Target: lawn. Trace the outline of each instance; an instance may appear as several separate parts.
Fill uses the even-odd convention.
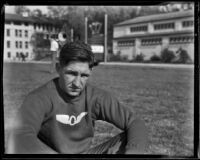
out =
[[[149,130],[149,154],[163,154],[171,156],[193,156],[193,108],[193,79],[194,71],[190,68],[174,68],[135,66],[114,66],[100,65],[95,68],[90,80],[90,82],[100,87],[113,93],[124,104],[134,108],[136,112],[145,122]],[[5,144],[6,146],[7,132],[12,125],[10,120],[22,103],[27,93],[41,85],[57,75],[49,73],[49,64],[15,63],[5,63],[3,71],[4,120],[5,132]],[[99,121],[96,124],[95,137],[92,144],[95,145],[120,132],[121,131],[112,125]]]

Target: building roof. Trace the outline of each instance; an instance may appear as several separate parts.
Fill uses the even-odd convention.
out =
[[[145,16],[142,16],[131,19],[115,24],[115,26],[121,26],[125,25],[134,24],[148,22],[157,21],[171,19],[185,17],[190,17],[194,16],[194,11],[192,10],[189,10],[185,11],[180,11],[167,13],[157,14]]]
[[[25,22],[41,24],[51,24],[55,25],[55,23],[51,21],[46,18],[42,17],[25,17],[21,15],[15,14],[5,14],[5,21],[12,21]]]
[[[9,13],[5,14],[5,21],[12,21],[25,22],[32,22],[33,24],[33,19],[32,21],[31,17],[24,17],[20,15],[16,14],[7,14]]]
[[[54,22],[47,19],[48,18],[40,17],[31,17],[31,19],[32,19],[34,23],[47,24],[51,24],[55,25],[55,23]]]

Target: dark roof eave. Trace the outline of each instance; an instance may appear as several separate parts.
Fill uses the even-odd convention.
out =
[[[136,38],[145,37],[149,36],[147,37],[154,36],[164,36],[168,35],[181,34],[194,34],[194,32],[192,31],[180,31],[176,32],[172,32],[158,33],[150,33],[142,34],[132,35],[117,37],[113,38],[113,40],[124,39],[129,39]]]
[[[8,21],[23,22],[27,22],[31,23],[44,24],[55,25],[57,24],[51,21],[45,20],[47,19],[42,19],[31,17],[26,17],[20,16],[16,14],[5,14],[5,21],[10,22]]]

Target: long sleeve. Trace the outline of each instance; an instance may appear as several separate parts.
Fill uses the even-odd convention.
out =
[[[121,129],[127,133],[127,138],[126,153],[133,154],[141,154],[146,152],[147,144],[148,139],[147,141],[148,134],[147,129],[143,121],[139,118],[137,118],[132,108],[123,105],[114,97],[108,93],[105,93],[105,94],[98,98],[98,100],[95,107],[97,108],[95,110],[97,119],[106,121],[113,124],[120,129]]]
[[[40,96],[32,94],[27,97],[19,110],[19,111],[14,119],[13,123],[13,127],[9,135],[8,144],[8,150],[7,152],[11,154],[54,154],[57,152],[52,149],[43,143],[37,136],[41,126],[47,116],[47,115],[50,110],[49,106],[50,106],[45,98],[46,97],[41,98]]]

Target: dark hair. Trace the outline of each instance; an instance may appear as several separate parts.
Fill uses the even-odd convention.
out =
[[[66,66],[69,62],[74,61],[87,62],[89,63],[89,67],[92,68],[94,65],[94,55],[91,49],[90,45],[84,43],[80,41],[75,41],[77,42],[67,42],[61,49],[59,58],[59,62],[61,66]]]

